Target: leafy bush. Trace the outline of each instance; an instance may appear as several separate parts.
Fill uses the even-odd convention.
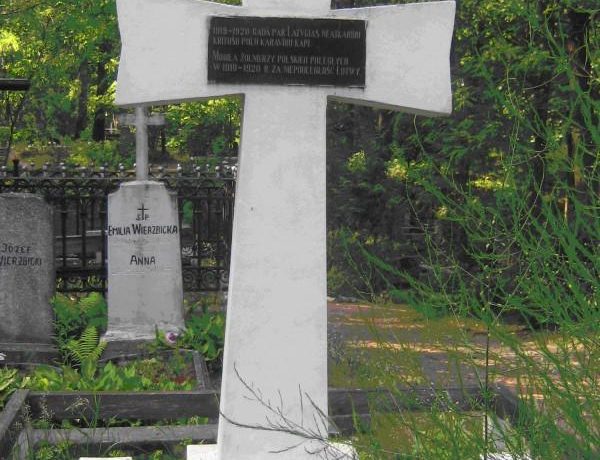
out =
[[[416,293],[423,293],[426,289],[429,301],[436,299],[432,307],[454,312],[480,315],[482,311],[492,311],[501,315],[517,314],[535,326],[550,326],[568,323],[572,320],[586,322],[595,318],[600,308],[598,297],[600,290],[600,256],[596,242],[600,240],[600,233],[598,209],[581,202],[575,193],[567,191],[566,197],[572,210],[572,219],[567,219],[554,202],[542,198],[534,216],[529,201],[522,192],[499,192],[486,203],[464,196],[456,201],[430,186],[431,191],[447,207],[454,222],[462,228],[467,237],[464,248],[464,256],[460,258],[432,242],[429,261],[432,270],[428,279],[424,282],[407,277]],[[416,298],[412,303],[421,303]],[[450,271],[443,267],[454,267]]]
[[[59,368],[44,366],[38,367],[33,373],[27,386],[33,390],[44,391],[161,391],[192,390],[196,382],[189,376],[175,375],[173,369],[169,368],[170,364],[160,363],[155,359],[137,361],[121,366],[111,363],[99,365],[97,361],[85,360],[80,369],[75,369],[69,366],[63,365]]]
[[[224,345],[224,339],[225,319],[222,313],[209,312],[207,309],[203,308],[201,312],[193,314],[186,322],[186,327],[179,335],[171,332],[161,333],[157,332],[156,346],[163,349],[176,348],[182,349],[195,350],[202,354],[207,362],[216,361],[221,357]]]
[[[116,141],[93,142],[91,141],[71,141],[67,143],[67,147],[70,152],[67,162],[71,164],[77,164],[83,166],[90,166],[93,164],[97,166],[107,165],[109,168],[116,169],[121,162],[127,168],[131,168],[135,162],[133,155],[125,158],[120,155],[118,151],[118,146]]]
[[[3,409],[6,402],[14,391],[21,387],[22,382],[17,370],[8,368],[0,367],[0,411]]]
[[[88,326],[83,332],[80,338],[76,340],[72,339],[67,343],[65,348],[68,351],[71,362],[83,368],[86,367],[87,363],[96,363],[100,358],[106,346],[106,342],[100,342],[98,332],[94,326]]]
[[[217,99],[201,103],[185,103],[169,106],[166,111],[167,125],[168,147],[177,154],[181,155],[204,156],[210,155],[221,156],[231,156],[236,154],[239,141],[240,111],[240,100],[234,97]]]
[[[186,328],[180,337],[179,342],[182,348],[194,349],[200,352],[205,357],[206,361],[212,361],[217,359],[221,356],[224,345],[224,334],[225,320],[223,314],[219,313],[205,313],[199,316],[192,316],[186,323]]]
[[[419,271],[418,260],[414,257],[406,257],[406,254],[415,254],[415,249],[412,241],[394,241],[384,236],[374,236],[345,228],[329,231],[327,238],[328,266],[328,293],[333,296],[344,296],[357,297],[369,301],[376,300],[389,289],[404,283],[404,277],[400,275],[402,269],[414,274]],[[382,260],[394,265],[394,269],[390,270],[382,269]]]
[[[107,305],[103,296],[98,293],[92,293],[81,297],[70,296],[62,294],[58,294],[53,298],[52,302],[55,318],[55,341],[59,350],[65,361],[69,360],[71,353],[69,346],[69,342],[75,337],[81,337],[85,330],[89,328],[94,328],[99,333],[105,332],[107,325]]]
[[[41,442],[33,455],[33,460],[68,460],[72,459],[72,454],[71,449],[73,445],[67,441],[62,441],[55,445],[45,442]]]

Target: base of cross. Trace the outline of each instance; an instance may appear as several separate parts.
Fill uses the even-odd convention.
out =
[[[218,458],[218,449],[216,444],[212,444],[208,445],[193,445],[187,446],[187,460],[227,460]],[[327,443],[327,451],[331,454],[325,457],[343,460],[358,460],[359,458],[357,452],[351,445],[340,443]],[[234,459],[226,459],[229,460],[236,460]],[[311,459],[313,456],[311,453]]]

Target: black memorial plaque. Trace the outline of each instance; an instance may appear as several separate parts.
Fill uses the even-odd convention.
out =
[[[245,17],[211,17],[208,52],[208,81],[215,83],[288,84],[322,85],[350,87],[365,87],[366,49],[366,22],[361,20]]]

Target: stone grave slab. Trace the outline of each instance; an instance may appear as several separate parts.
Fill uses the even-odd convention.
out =
[[[178,331],[184,327],[182,278],[177,200],[176,195],[168,191],[162,183],[150,181],[135,181],[122,184],[119,190],[109,196],[107,237],[108,241],[108,329],[104,337],[108,342],[120,342],[154,340],[156,330],[167,331]]]
[[[196,0],[117,0],[122,46],[117,89],[117,105],[141,106],[243,94],[244,100],[239,169],[235,208],[218,439],[217,447],[189,448],[188,459],[251,460],[299,460],[316,458],[311,452],[323,452],[328,432],[327,402],[326,229],[325,203],[326,107],[329,99],[427,115],[450,114],[452,106],[449,57],[455,10],[454,1],[432,2],[330,11],[330,0],[245,0],[241,7]]]
[[[52,209],[41,197],[31,194],[9,193],[0,195],[0,352],[3,356],[2,362],[7,363],[32,362],[47,361],[57,352],[52,345],[53,327],[53,313],[50,302],[55,290],[55,275],[53,241]]]

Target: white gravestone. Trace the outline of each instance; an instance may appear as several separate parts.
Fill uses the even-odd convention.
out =
[[[146,127],[149,120],[143,107],[136,107],[136,119],[137,181],[122,184],[119,190],[108,197],[108,330],[103,338],[109,342],[122,342],[152,340],[157,331],[178,331],[184,328],[183,296],[180,239],[177,199],[176,195],[168,191],[162,183],[148,180],[147,143]]]
[[[455,7],[451,1],[330,11],[330,0],[245,0],[243,8],[195,0],[118,0],[118,10],[123,46],[118,77],[117,100],[118,105],[154,104],[244,94],[244,105],[239,172],[236,197],[218,442],[216,446],[195,446],[188,448],[188,458],[228,460],[301,459],[315,458],[315,453],[336,458],[336,450],[324,452],[327,432],[327,360],[325,171],[326,103],[330,99],[428,115],[451,113],[449,54]],[[350,50],[347,57],[331,55],[312,56],[301,48],[311,47],[318,34],[325,40],[342,37]],[[317,22],[323,20],[362,21],[363,32],[341,23]],[[276,20],[263,27],[258,23],[265,18],[289,18],[289,28]],[[255,47],[250,53],[227,52],[241,44]],[[285,55],[277,51],[278,46],[298,49]],[[250,18],[250,25],[235,23],[235,17]],[[357,54],[358,64],[349,63]],[[337,86],[336,78],[346,83]]]

